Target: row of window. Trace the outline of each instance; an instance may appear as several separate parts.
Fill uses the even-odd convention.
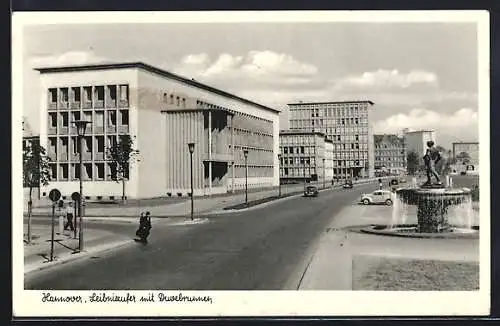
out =
[[[83,120],[92,122],[87,127],[86,132],[90,132],[94,129],[99,132],[103,132],[100,128],[104,128],[105,122],[107,127],[125,126],[129,125],[129,109],[122,109],[118,110],[107,110],[64,112],[48,112],[48,124],[49,132],[53,131],[58,128],[59,128],[60,133],[67,133],[70,131],[62,128],[67,128],[70,126],[76,129],[74,122],[82,119],[83,115]]]
[[[72,136],[74,137],[48,137],[47,150],[47,156],[53,161],[58,161],[79,160],[79,146],[78,137]],[[87,161],[94,160],[106,160],[105,154],[106,148],[109,148],[113,146],[117,143],[118,137],[123,136],[114,134],[115,135],[100,136],[87,136],[83,137],[83,148],[82,146],[83,159]]]
[[[104,102],[107,104],[117,104],[117,99],[119,99],[119,104],[128,103],[129,95],[129,89],[128,85],[100,85],[98,86],[82,86],[72,87],[50,88],[48,89],[49,97],[49,104],[54,104],[77,103],[83,102],[88,103]]]
[[[82,180],[93,181],[108,181],[114,178],[111,176],[116,176],[116,165],[113,163],[98,162],[94,163],[83,163],[83,171]],[[80,163],[60,163],[58,164],[52,163],[49,164],[52,181],[75,181],[80,179]],[[126,171],[125,178],[128,178],[129,171]]]
[[[274,167],[272,166],[254,165],[248,165],[247,174],[248,178],[255,177],[270,177],[274,176]],[[246,166],[244,165],[239,164],[234,166],[235,179],[236,178],[245,178]]]
[[[349,126],[356,125],[367,126],[368,122],[367,118],[347,118],[327,119],[320,118],[316,119],[290,119],[291,126],[297,126],[297,127],[309,125],[322,126]]]
[[[291,176],[302,177],[306,176],[309,177],[313,174],[316,174],[316,168],[292,168],[286,167],[284,168],[283,169],[283,173],[280,173],[281,176]]]
[[[340,116],[343,117],[347,116],[360,117],[367,116],[368,112],[365,104],[361,104],[361,107],[356,105],[347,107],[339,107],[336,105],[318,105],[320,104],[307,107],[290,107],[290,113],[293,118],[305,118],[310,116],[319,117],[319,116],[336,117]]]
[[[236,113],[232,119],[232,127],[235,130],[241,129],[250,131],[263,133],[269,135],[273,135],[274,128],[273,126],[273,122],[260,118],[245,114],[240,113]]]

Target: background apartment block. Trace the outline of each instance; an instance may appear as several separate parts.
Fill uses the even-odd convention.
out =
[[[407,152],[415,151],[421,159],[422,158],[427,148],[427,141],[434,141],[436,145],[440,145],[436,143],[436,136],[434,130],[426,130],[410,131],[406,128],[403,132],[404,137],[406,141]],[[421,160],[421,164],[423,164],[423,160]]]
[[[245,186],[245,165],[242,149],[249,149],[248,163],[249,187],[262,187],[278,185],[277,153],[278,149],[278,111],[140,62],[49,68],[40,68],[42,91],[40,107],[41,119],[40,141],[53,161],[51,165],[53,180],[44,192],[56,187],[66,196],[78,190],[79,170],[79,161],[76,129],[73,122],[80,119],[91,121],[87,128],[83,149],[84,171],[84,192],[89,197],[106,198],[121,196],[121,184],[112,181],[110,177],[115,171],[113,164],[107,160],[106,150],[124,135],[130,135],[140,153],[138,162],[132,165],[127,176],[127,193],[129,197],[141,198],[159,196],[186,196],[190,190],[190,156],[187,143],[195,142],[194,161],[194,196],[228,192]]]
[[[379,173],[383,173],[399,175],[405,174],[406,170],[406,157],[407,153],[406,148],[406,143],[404,137],[399,137],[394,134],[383,134],[381,135],[374,135],[375,157],[375,171],[379,171]]]
[[[292,131],[280,131],[280,151],[281,155],[280,168],[280,178],[283,183],[311,181],[324,181],[331,182],[333,171],[333,143],[329,140],[325,139],[325,135],[320,132],[308,132]]]
[[[454,159],[457,159],[457,157],[460,153],[464,152],[469,154],[469,158],[470,160],[468,164],[477,165],[479,165],[479,142],[455,142],[453,143],[452,144],[452,153]]]
[[[300,103],[288,104],[290,111],[290,130],[309,132],[321,132],[325,134],[327,138],[332,140],[334,156],[333,161],[333,174],[334,178],[344,179],[350,177],[373,177],[374,173],[374,155],[373,132],[371,121],[371,108],[374,103],[370,101],[353,101],[349,102],[332,102]]]

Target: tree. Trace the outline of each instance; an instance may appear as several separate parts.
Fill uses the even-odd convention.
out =
[[[46,155],[46,150],[37,142],[33,142],[23,149],[23,182],[29,189],[28,212],[28,227],[27,242],[31,244],[32,237],[31,230],[32,208],[32,189],[38,187],[41,185],[47,186],[51,176],[49,164],[50,159]]]
[[[107,151],[107,157],[111,164],[111,179],[117,182],[122,181],[122,203],[125,204],[126,200],[125,182],[129,177],[129,169],[132,163],[136,161],[139,151],[133,148],[133,139],[128,135],[120,135],[117,143],[109,147]]]
[[[462,162],[464,164],[468,164],[470,161],[470,154],[466,152],[460,152],[456,157],[457,160]]]
[[[418,154],[414,151],[410,151],[407,155],[407,171],[409,175],[414,175],[417,171],[419,167],[419,158]]]

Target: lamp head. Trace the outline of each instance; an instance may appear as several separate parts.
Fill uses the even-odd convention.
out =
[[[78,120],[74,122],[76,126],[77,130],[78,137],[79,136],[83,136],[85,134],[86,126],[86,125],[90,123],[89,121],[82,120]]]
[[[249,157],[248,156],[248,150],[246,149],[244,149],[243,152],[245,158]]]
[[[188,143],[189,152],[192,154],[194,151],[195,143]]]

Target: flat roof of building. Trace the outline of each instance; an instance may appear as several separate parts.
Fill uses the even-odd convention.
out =
[[[302,131],[296,130],[298,131],[292,130],[283,130],[278,133],[281,135],[319,135],[324,137],[325,135],[324,133],[317,131]]]
[[[452,145],[463,145],[461,144],[466,145],[479,145],[479,142],[452,142]]]
[[[417,130],[415,131],[404,131],[404,133],[415,133],[430,132],[435,132],[435,130]]]
[[[367,100],[361,100],[357,101],[338,101],[318,102],[308,102],[290,103],[286,105],[297,106],[304,105],[323,104],[339,104],[358,103],[368,103],[372,105],[374,105],[374,102]]]
[[[109,63],[95,64],[77,65],[53,67],[34,68],[42,74],[49,73],[71,72],[95,70],[101,70],[122,69],[135,68],[142,69],[160,76],[172,79],[193,86],[197,87],[216,94],[240,101],[244,103],[256,106],[263,109],[277,113],[281,112],[280,110],[272,108],[266,106],[235,95],[199,82],[195,80],[184,77],[153,66],[142,62],[126,62],[122,63]]]

